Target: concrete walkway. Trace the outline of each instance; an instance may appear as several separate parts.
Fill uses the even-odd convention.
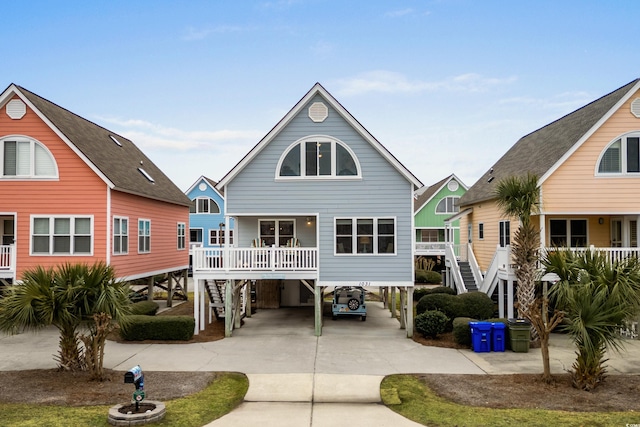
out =
[[[322,337],[314,337],[313,308],[260,310],[228,339],[206,343],[184,344],[124,344],[108,341],[105,354],[105,368],[125,371],[138,364],[146,371],[235,371],[247,374],[250,386],[244,403],[230,414],[209,424],[214,427],[243,425],[280,426],[329,426],[344,422],[352,426],[416,426],[382,406],[379,391],[380,382],[385,375],[397,373],[499,374],[522,373],[541,373],[542,365],[539,348],[525,353],[475,353],[470,350],[460,350],[423,346],[406,338],[405,333],[380,303],[368,303],[367,321],[346,317],[333,321],[326,315]],[[48,369],[57,367],[53,358],[58,349],[58,334],[56,329],[50,328],[38,333],[25,333],[12,336],[0,335],[0,370]],[[623,354],[609,354],[609,374],[640,374],[640,341],[629,340]],[[553,335],[551,342],[551,368],[554,373],[566,372],[575,359],[573,347],[564,335]]]

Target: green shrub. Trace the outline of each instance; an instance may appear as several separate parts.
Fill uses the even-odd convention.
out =
[[[413,300],[415,301],[419,301],[424,295],[428,294],[429,289],[424,287],[415,287],[413,293]]]
[[[459,317],[454,319],[452,323],[453,329],[453,336],[456,343],[470,347],[472,342],[470,329],[469,322],[477,320],[467,317]]]
[[[458,298],[463,302],[463,311],[461,315],[463,316],[475,318],[480,320],[484,320],[493,317],[495,313],[495,305],[489,296],[482,292],[469,292],[467,293],[458,295]]]
[[[452,295],[456,295],[457,293],[455,289],[445,286],[436,286],[438,287],[431,288],[427,290],[427,294],[429,294],[442,293]]]
[[[429,294],[422,297],[419,301],[416,307],[416,314],[418,315],[430,310],[438,310],[445,314],[450,319],[447,324],[446,331],[452,331],[452,320],[457,317],[463,316],[464,306],[461,300],[456,296],[443,293],[436,293],[434,294]]]
[[[131,341],[154,340],[176,340],[189,341],[193,336],[195,325],[195,319],[191,316],[155,316],[133,315],[128,317],[128,323],[120,329],[121,337],[125,340]]]
[[[419,269],[415,270],[415,282],[420,283],[426,283],[427,278],[426,274],[426,270],[417,270]]]
[[[152,316],[156,315],[160,305],[153,301],[145,300],[146,301],[141,301],[131,304],[131,313],[129,314],[136,315],[143,315]]]
[[[446,329],[447,323],[449,322],[449,318],[443,313],[437,310],[429,310],[415,317],[415,329],[426,337],[431,337],[435,338],[439,334],[443,333]]]

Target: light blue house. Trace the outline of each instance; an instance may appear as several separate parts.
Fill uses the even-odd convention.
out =
[[[226,235],[225,230],[226,224],[224,214],[224,198],[222,190],[215,189],[217,182],[202,176],[195,181],[195,182],[185,193],[191,201],[189,220],[189,236],[190,248],[197,247],[220,247],[224,245]],[[229,234],[228,232],[230,246],[234,246],[234,241],[233,220],[231,220]]]
[[[278,300],[279,305],[315,305],[315,335],[322,332],[322,311],[324,292],[338,286],[388,287],[400,289],[401,304],[412,308],[412,288],[414,284],[414,235],[413,193],[423,185],[333,97],[317,83],[276,125],[215,187],[225,194],[225,232],[230,229],[231,219],[235,220],[234,246],[227,244],[221,249],[194,248],[194,280],[198,284],[195,299],[203,298],[204,281],[225,280],[225,312],[235,315],[225,316],[226,332],[229,337],[233,327],[240,327],[241,295],[248,282],[255,280],[258,300],[261,294]],[[401,310],[401,326],[406,328],[408,337],[413,335],[412,309]],[[196,323],[204,327],[203,303],[195,304]]]

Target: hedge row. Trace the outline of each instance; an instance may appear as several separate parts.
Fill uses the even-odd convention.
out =
[[[460,317],[465,317],[483,320],[493,317],[495,312],[495,305],[491,299],[485,294],[481,292],[470,292],[465,294],[455,295],[451,295],[447,293],[434,293],[425,295],[419,299],[416,308],[416,316],[430,310],[437,310],[442,312],[450,319],[447,325],[447,331],[453,330],[453,319]]]
[[[125,340],[131,341],[154,340],[178,340],[187,341],[193,338],[195,327],[195,319],[191,316],[156,316],[132,315],[127,319],[128,321],[120,330],[121,337]]]
[[[444,293],[452,295],[456,295],[456,290],[452,288],[445,286],[438,286],[433,288],[419,287],[415,287],[413,292],[414,301],[418,301],[425,295],[437,293]]]

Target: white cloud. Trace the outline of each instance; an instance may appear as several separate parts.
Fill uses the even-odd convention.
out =
[[[444,91],[485,92],[492,88],[510,84],[516,81],[516,77],[498,78],[490,78],[474,73],[468,73],[450,77],[439,81],[411,80],[401,73],[383,70],[377,70],[364,73],[358,76],[337,81],[338,89],[337,93],[343,96],[360,95],[372,92],[391,93],[414,93]]]
[[[219,25],[221,26],[202,28],[198,29],[193,27],[187,27],[184,34],[182,37],[183,40],[188,41],[193,41],[202,40],[206,38],[212,34],[220,34],[227,33],[248,31],[252,31],[254,29],[252,27],[248,27],[229,25]]]
[[[580,91],[576,92],[563,92],[549,98],[519,97],[514,97],[503,99],[499,101],[500,104],[532,107],[540,109],[559,111],[572,111],[594,100],[587,92]]]

